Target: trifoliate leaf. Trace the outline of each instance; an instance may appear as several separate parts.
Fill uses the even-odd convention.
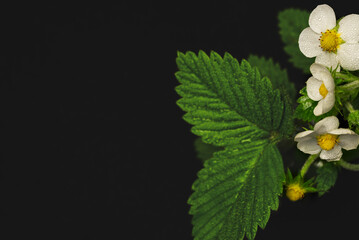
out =
[[[209,159],[213,156],[214,152],[216,152],[223,149],[222,147],[218,147],[210,144],[204,143],[201,138],[197,138],[194,143],[195,149],[197,153],[197,157],[203,162]]]
[[[316,178],[317,185],[318,195],[321,196],[331,188],[335,183],[337,179],[338,171],[338,167],[333,163],[327,162],[321,167],[317,169],[317,174],[318,174]]]
[[[289,97],[294,103],[296,96],[297,92],[293,83],[289,81],[288,75],[286,70],[281,69],[280,65],[278,63],[274,63],[272,59],[267,59],[263,57],[259,57],[254,55],[250,55],[248,58],[248,62],[252,65],[251,66],[257,67],[260,72],[262,76],[266,76],[270,79],[272,83],[273,89],[279,89],[282,94]]]
[[[217,239],[242,239],[245,235],[250,239],[254,238],[258,226],[264,228],[268,220],[271,209],[276,210],[278,206],[278,196],[282,191],[282,185],[284,181],[284,171],[281,157],[275,144],[279,139],[292,134],[293,130],[293,122],[290,105],[285,101],[278,90],[273,90],[270,80],[262,77],[256,68],[252,68],[248,62],[244,60],[239,64],[237,60],[227,53],[222,59],[217,53],[213,52],[208,56],[200,50],[198,56],[191,52],[178,54],[177,63],[179,70],[175,75],[181,84],[175,89],[182,98],[177,103],[186,113],[183,118],[192,125],[192,133],[202,137],[203,142],[226,148],[222,151],[216,152],[213,157],[204,163],[204,168],[198,174],[198,178],[193,186],[194,192],[188,201],[191,206],[190,212],[193,216],[193,234],[196,240]]]
[[[309,98],[307,94],[306,87],[304,87],[304,88],[299,91],[301,92],[299,92],[302,96],[298,98],[297,103],[299,103],[295,111],[294,116],[295,118],[310,122],[310,121],[314,121],[317,122],[322,119],[328,116],[337,115],[338,111],[334,106],[329,112],[319,116],[315,116],[314,113],[314,108],[317,106],[318,102],[313,100]]]
[[[280,12],[278,16],[280,33],[281,38],[284,44],[284,50],[290,57],[289,61],[293,63],[294,66],[300,69],[305,73],[310,73],[309,69],[310,65],[314,62],[314,58],[308,58],[304,56],[301,52],[299,48],[298,41],[300,33],[308,26],[309,12],[303,10],[295,9],[287,9]]]

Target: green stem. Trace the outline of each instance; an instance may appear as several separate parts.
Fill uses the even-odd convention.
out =
[[[347,109],[350,113],[355,111],[354,107],[352,105],[349,101],[346,101],[344,104]]]
[[[359,171],[359,164],[355,164],[349,163],[341,159],[338,163],[339,163],[340,166],[348,170],[355,171]]]
[[[320,154],[315,154],[308,157],[308,158],[302,167],[300,171],[300,174],[303,179],[304,177],[312,163],[316,160],[319,155]]]
[[[352,90],[359,87],[359,80],[354,80],[356,81],[353,81],[344,85],[338,87],[339,89],[344,90]]]

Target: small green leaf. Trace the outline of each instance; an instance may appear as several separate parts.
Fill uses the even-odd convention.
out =
[[[338,168],[334,163],[326,162],[325,162],[323,166],[317,169],[317,174],[318,174],[316,178],[317,185],[318,195],[321,196],[331,188],[335,183],[337,179],[338,172]]]
[[[274,63],[272,59],[267,59],[263,57],[259,57],[254,55],[251,55],[248,57],[248,61],[252,66],[257,67],[260,72],[262,76],[266,76],[270,79],[272,83],[273,89],[279,89],[281,93],[285,96],[288,96],[294,103],[297,93],[295,87],[293,83],[289,81],[288,75],[286,70],[281,69],[280,65],[278,63]]]
[[[298,41],[300,33],[308,26],[309,12],[303,10],[295,9],[287,9],[280,12],[278,16],[280,33],[281,38],[284,44],[284,50],[290,57],[289,61],[296,67],[300,69],[305,73],[310,73],[309,69],[310,65],[314,62],[314,58],[308,58],[304,56],[301,52],[299,48]]]
[[[327,113],[319,116],[315,116],[314,113],[314,108],[317,106],[318,102],[313,100],[309,98],[307,94],[306,87],[299,91],[302,96],[298,98],[297,103],[299,103],[294,113],[294,117],[308,122],[313,121],[317,122],[322,119],[328,116],[336,116],[338,113],[337,109],[334,107]]]

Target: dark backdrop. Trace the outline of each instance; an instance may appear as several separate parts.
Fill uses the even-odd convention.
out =
[[[0,184],[0,238],[5,240],[35,237],[39,239],[147,239],[184,240],[191,239],[191,219],[186,201],[191,193],[191,186],[202,166],[193,149],[194,135],[190,133],[190,127],[182,118],[183,113],[175,103],[178,97],[173,88],[178,84],[174,76],[176,69],[175,60],[177,51],[214,50],[221,54],[227,51],[240,60],[251,53],[272,58],[286,68],[298,89],[304,86],[307,77],[289,63],[278,34],[277,15],[279,11],[291,7],[312,10],[318,3],[257,1],[207,1],[202,4],[198,3],[173,2],[159,3],[151,1],[131,3],[127,1],[108,6],[95,4],[75,5],[25,5],[1,8],[1,39],[6,41],[1,45],[1,134],[3,139]],[[342,170],[335,188],[321,198],[309,197],[295,204],[281,198],[279,211],[273,212],[265,230],[258,230],[257,239],[355,239],[349,236],[357,231],[358,222],[352,218],[359,214],[358,174]],[[339,2],[331,4],[338,16],[359,12],[359,8]]]

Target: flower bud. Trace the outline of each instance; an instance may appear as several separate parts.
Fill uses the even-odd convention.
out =
[[[303,198],[306,191],[305,190],[305,189],[300,186],[299,183],[292,183],[294,184],[290,184],[287,186],[286,195],[290,201],[295,201],[299,200]]]

